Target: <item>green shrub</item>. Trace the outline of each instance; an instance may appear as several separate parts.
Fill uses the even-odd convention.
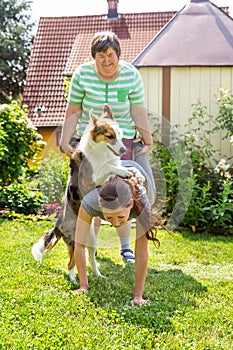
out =
[[[224,137],[231,137],[233,134],[233,95],[229,94],[229,90],[219,89],[219,95],[220,95],[217,99],[217,103],[219,108],[219,112],[217,116],[217,122],[219,122],[226,131],[226,136]]]
[[[24,170],[29,167],[29,161],[35,158],[43,148],[44,144],[41,140],[41,136],[37,132],[35,126],[34,128],[27,116],[28,111],[25,106],[22,107],[14,100],[10,105],[5,104],[0,106],[0,167],[1,171],[0,176],[0,184],[9,183],[13,182],[21,176]]]
[[[63,201],[64,195],[69,173],[68,160],[64,161],[64,159],[58,154],[51,150],[46,158],[42,160],[42,161],[38,169],[39,175],[37,180],[39,189],[43,195],[45,203],[53,203],[57,202],[60,203]]]
[[[228,137],[232,131],[232,108],[230,109],[233,103],[233,97],[220,90],[220,96],[217,101],[219,108],[218,118],[207,114],[206,107],[201,105],[200,101],[193,105],[193,113],[189,120],[186,131],[181,137],[180,142],[174,142],[174,135],[171,136],[172,141],[168,147],[155,139],[155,147],[152,153],[152,166],[154,161],[159,162],[165,179],[167,190],[167,202],[164,209],[164,215],[169,221],[172,216],[177,215],[177,224],[190,227],[194,230],[199,229],[219,228],[225,232],[233,233],[233,178],[229,171],[231,166],[223,158],[218,162],[215,158],[218,154],[209,141],[209,135],[223,129],[227,131]],[[189,204],[185,203],[185,192],[191,190],[192,193]],[[192,164],[192,169],[189,174],[187,170],[191,168],[186,163],[189,158]],[[183,148],[182,143],[188,156],[185,158],[185,152],[180,153],[179,149]],[[186,207],[186,214],[179,217],[179,211],[184,212]],[[181,169],[186,172],[186,182],[185,179],[185,174],[182,174]],[[208,128],[210,124],[215,126],[211,129]],[[175,207],[179,208],[177,209],[173,212]]]
[[[49,208],[51,207],[50,203],[56,203],[58,207],[63,200],[69,171],[68,166],[68,160],[66,161],[59,155],[52,151],[50,151],[48,157],[41,161],[40,165],[36,168],[25,171],[23,175],[20,179],[21,183],[15,182],[6,185],[0,186],[1,191],[0,196],[0,209],[7,209],[16,213],[25,214],[36,214],[40,210],[44,208],[46,212],[50,212],[45,204],[49,203]],[[54,206],[52,206],[53,210]]]
[[[0,209],[8,209],[17,213],[26,214],[36,214],[41,207],[43,202],[40,192],[27,189],[24,184],[19,184],[18,182],[14,182],[7,186],[2,187],[0,186],[1,193],[0,198]]]

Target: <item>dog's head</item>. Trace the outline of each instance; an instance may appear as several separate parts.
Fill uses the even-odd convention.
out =
[[[92,123],[92,128],[90,131],[90,135],[93,141],[97,144],[104,142],[110,151],[111,150],[115,155],[119,156],[125,153],[126,149],[122,141],[123,133],[118,124],[115,120],[113,116],[112,110],[110,106],[104,103],[103,113],[100,119],[94,115],[92,111],[90,111],[90,116]]]

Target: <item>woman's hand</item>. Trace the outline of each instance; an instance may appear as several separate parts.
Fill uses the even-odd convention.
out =
[[[148,303],[149,302],[141,297],[133,297],[135,298],[131,301],[131,305],[133,306],[135,305],[140,306],[144,305]]]
[[[67,156],[71,157],[72,153],[73,155],[74,149],[75,148],[72,148],[70,144],[61,144],[60,147],[61,151],[67,155]]]
[[[148,155],[151,151],[153,148],[153,144],[144,144],[143,148],[142,149],[139,153],[140,154],[144,154]]]
[[[143,140],[144,146],[140,152],[139,154],[149,154],[153,147],[153,138],[151,133],[151,129],[149,121],[147,114],[147,110],[145,106],[141,106],[135,105],[137,106],[131,106],[131,114],[133,118],[137,131],[138,131],[141,138]]]
[[[71,139],[75,132],[78,121],[80,117],[82,108],[81,105],[76,105],[68,104],[66,110],[66,114],[64,122],[62,128],[61,138],[60,142],[60,146],[61,152],[65,153],[66,155],[70,157],[74,151],[74,150],[69,143]]]
[[[79,290],[78,288],[76,292],[79,294],[85,293],[86,295],[88,292],[88,290],[89,288],[85,286],[86,287],[80,287]]]

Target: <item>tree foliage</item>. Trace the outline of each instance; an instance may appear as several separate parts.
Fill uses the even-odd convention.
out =
[[[17,99],[22,92],[26,75],[26,70],[29,63],[29,57],[32,45],[32,41],[33,37],[32,30],[34,24],[30,22],[30,17],[31,1],[25,0],[1,0],[0,3],[0,103],[8,103],[11,98]]]
[[[19,178],[22,173],[28,166],[28,162],[34,158],[42,149],[44,144],[41,140],[41,136],[37,132],[35,127],[33,127],[27,116],[27,110],[25,107],[21,107],[15,100],[9,105],[1,105],[0,108],[0,185],[3,184],[10,183]]]

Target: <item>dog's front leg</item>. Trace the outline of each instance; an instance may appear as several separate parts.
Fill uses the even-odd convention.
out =
[[[109,176],[110,174],[114,174],[120,176],[124,178],[128,178],[132,176],[132,173],[125,168],[126,167],[121,166],[117,167],[118,166],[112,166],[111,169],[111,173],[110,171]]]
[[[102,169],[101,174],[100,173],[96,174],[93,174],[93,179],[96,185],[97,186],[102,185],[110,175],[116,175],[120,176],[124,178],[130,178],[132,175],[132,173],[128,171],[127,170],[125,167],[121,166],[112,166],[105,169]]]

